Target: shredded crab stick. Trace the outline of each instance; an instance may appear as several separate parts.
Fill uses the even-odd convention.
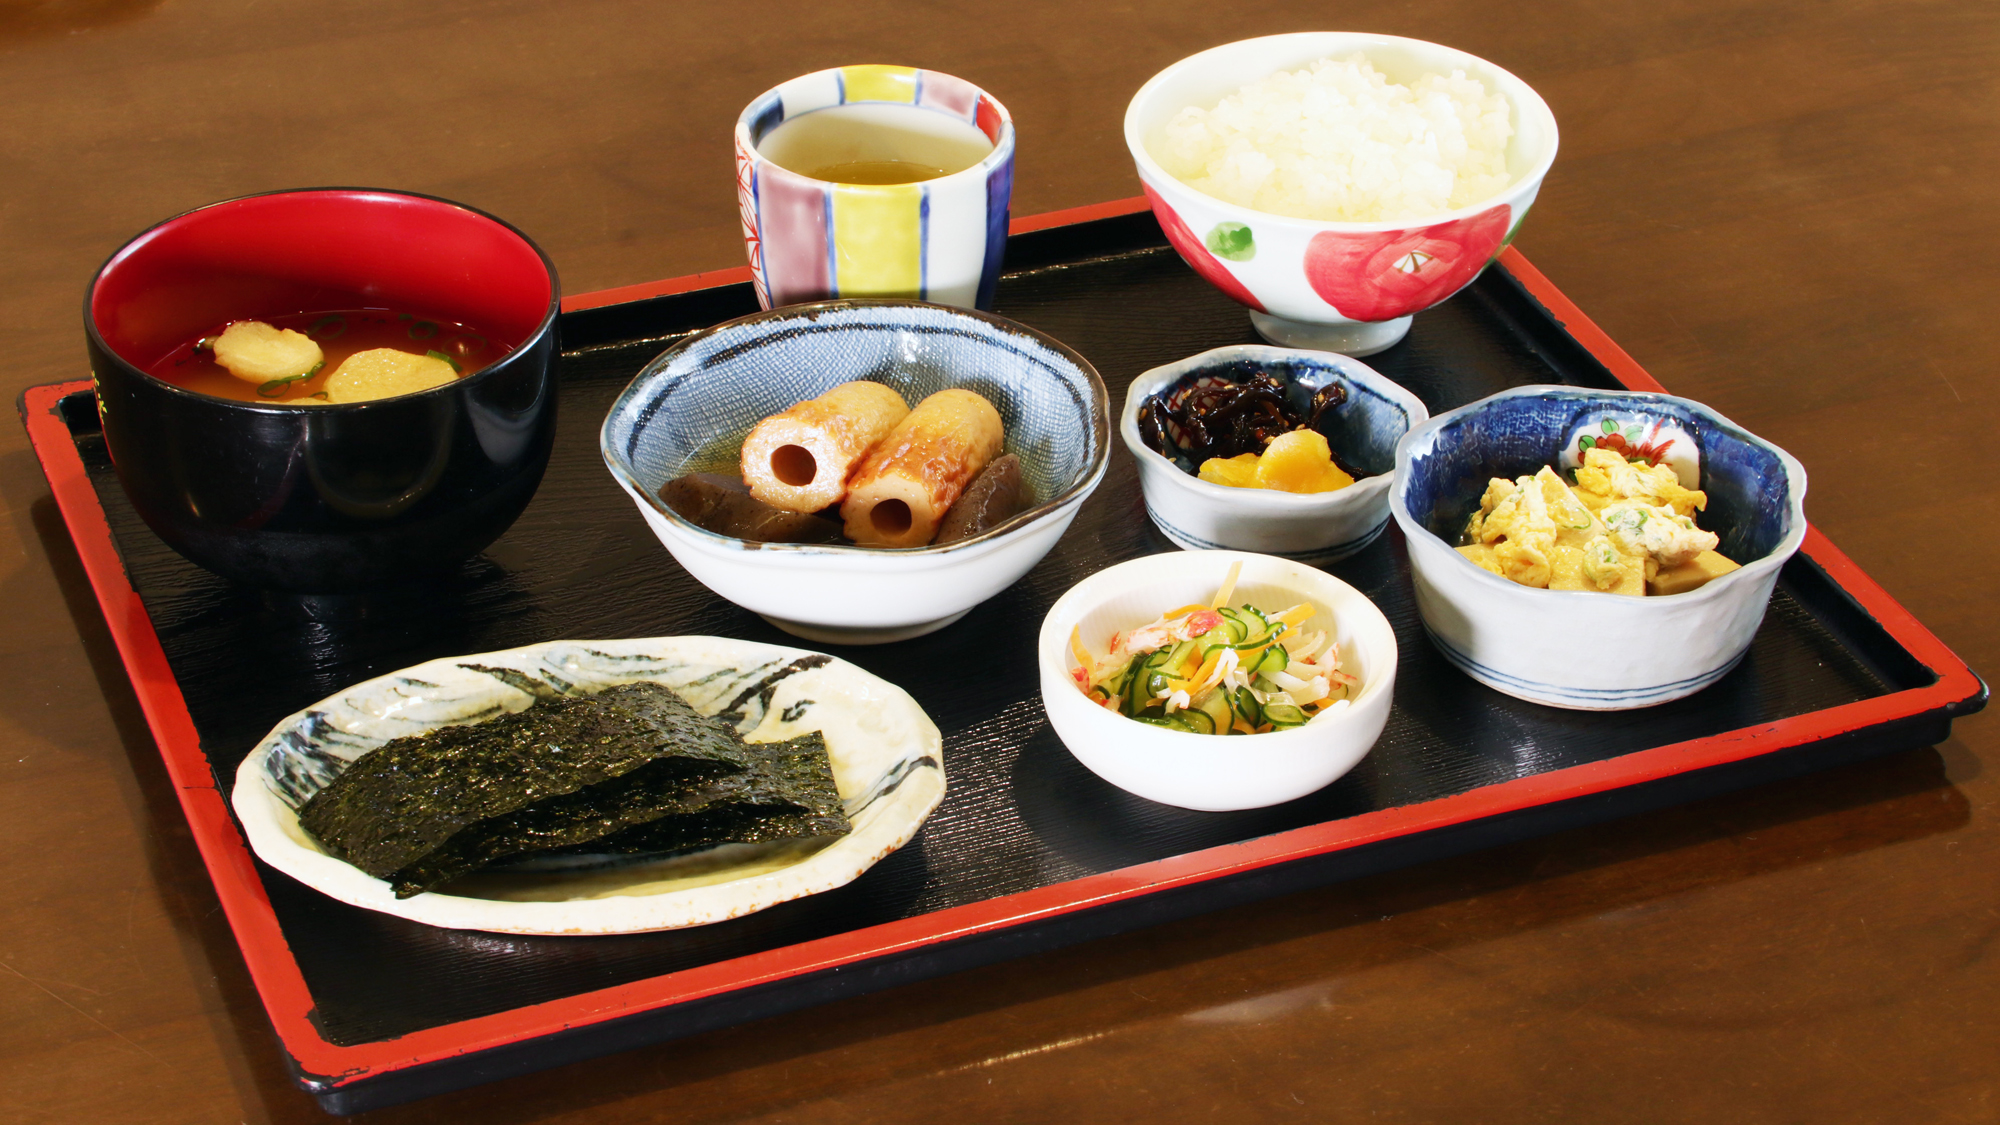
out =
[[[1141,627],[1111,637],[1109,652],[1100,660],[1083,643],[1080,627],[1073,629],[1069,644],[1078,666],[1070,672],[1081,691],[1101,705],[1142,722],[1202,734],[1259,733],[1302,725],[1315,715],[1343,707],[1359,679],[1341,668],[1337,645],[1330,631],[1306,632],[1300,627],[1316,613],[1311,605],[1302,603],[1271,615],[1248,604],[1228,608],[1242,565],[1233,564],[1211,604],[1182,606]]]

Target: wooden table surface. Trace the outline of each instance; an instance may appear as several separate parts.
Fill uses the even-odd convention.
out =
[[[574,293],[740,264],[728,131],[742,104],[783,78],[843,62],[904,61],[967,76],[1009,104],[1019,128],[1016,216],[1137,194],[1119,123],[1130,92],[1168,62],[1233,38],[1338,25],[1441,40],[1501,63],[1543,92],[1563,129],[1563,149],[1517,245],[1670,390],[1701,400],[1797,454],[1810,471],[1809,517],[1978,671],[2000,667],[1989,532],[2000,520],[1986,449],[2000,430],[1993,337],[2000,310],[2000,7],[1985,0],[1639,0],[1258,2],[967,5],[615,0],[8,0],[0,5],[0,375],[6,394],[85,373],[78,303],[93,268],[133,232],[187,207],[248,192],[332,183],[398,187],[459,199],[505,217],[538,238]],[[1182,922],[368,1115],[392,1122],[814,1121],[2000,1122],[2000,720],[1962,720],[1952,741],[1793,782]],[[323,1116],[291,1083],[23,430],[6,423],[0,444],[0,1120],[35,1122],[314,1122]]]

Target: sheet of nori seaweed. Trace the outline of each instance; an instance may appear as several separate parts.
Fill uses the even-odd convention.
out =
[[[408,898],[500,860],[583,843],[665,815],[698,811],[718,802],[742,797],[752,779],[748,770],[735,763],[674,757],[652,761],[619,777],[561,796],[542,800],[508,814],[483,821],[456,833],[443,845],[388,877],[397,898]]]
[[[523,711],[475,724],[445,727],[422,735],[395,739],[359,759],[299,808],[300,824],[335,856],[383,879],[421,860],[468,827],[623,776],[659,758],[678,757],[724,762],[749,769],[745,746],[734,730],[698,714],[668,688],[647,681],[607,689],[593,696],[547,699]]]
[[[753,792],[738,801],[718,802],[697,812],[677,812],[625,828],[594,841],[561,850],[566,854],[676,853],[727,843],[749,843],[846,835],[851,829],[835,784],[822,733],[813,732],[780,742],[748,745],[756,757],[751,771],[762,783],[746,786]]]
[[[746,744],[746,763],[751,773],[760,780],[753,801],[764,804],[791,803],[813,815],[838,817],[845,823],[843,808],[822,731],[812,731],[782,741],[767,743]]]
[[[845,835],[852,827],[844,816],[821,731],[774,743],[742,744],[742,771],[695,782],[680,782],[653,766],[555,801],[547,801],[462,832],[437,851],[390,877],[398,897],[407,897],[502,860],[524,860],[555,852],[579,854],[682,851],[714,844]]]
[[[852,825],[840,814],[813,814],[797,805],[741,803],[711,808],[697,813],[667,816],[608,836],[601,840],[566,850],[566,854],[678,854],[730,843],[756,843],[844,836]]]

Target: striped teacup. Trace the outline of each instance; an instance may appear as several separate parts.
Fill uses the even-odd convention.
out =
[[[786,82],[750,103],[734,129],[738,194],[747,250],[760,303],[765,307],[841,297],[903,297],[968,308],[991,309],[1005,242],[1013,171],[1014,129],[1003,105],[967,81],[938,72],[898,66],[862,65],[824,70]]]

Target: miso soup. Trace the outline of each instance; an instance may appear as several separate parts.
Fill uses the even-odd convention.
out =
[[[327,402],[326,379],[354,354],[375,349],[392,349],[415,356],[429,356],[448,364],[457,378],[471,375],[504,357],[510,349],[472,326],[390,310],[364,309],[323,311],[259,318],[274,327],[301,333],[317,343],[324,357],[317,367],[298,376],[253,382],[237,377],[215,359],[212,343],[229,325],[219,323],[146,368],[148,373],[176,386],[199,393],[247,402],[317,404]]]

